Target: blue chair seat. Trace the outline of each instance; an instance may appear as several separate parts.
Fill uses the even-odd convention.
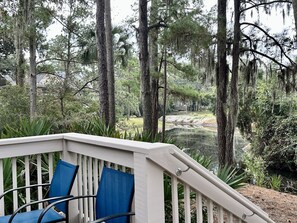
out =
[[[86,195],[73,197],[62,199],[51,204],[45,209],[45,212],[53,206],[57,206],[60,202],[68,202],[74,200],[88,198],[92,198],[96,197],[95,212],[96,210],[95,218],[96,220],[91,222],[96,223],[102,222],[111,223],[130,223],[130,216],[136,214],[130,211],[134,194],[134,175],[116,170],[110,168],[104,167],[102,173],[97,193],[96,195]]]
[[[13,223],[25,223],[23,222],[30,223],[36,223],[38,219],[38,218],[43,210],[44,209],[41,209],[37,210],[32,210],[29,215],[27,212],[23,213],[18,213],[14,218],[12,222]],[[62,216],[54,210],[52,209],[50,209],[44,216],[42,220],[42,223],[58,222],[61,221],[65,220],[65,217]],[[0,223],[7,223],[10,217],[10,215],[5,216],[1,217],[0,218]]]
[[[50,204],[59,200],[63,198],[70,197],[70,192],[76,176],[78,168],[78,166],[69,163],[61,160],[59,160],[52,178],[47,198],[38,201],[34,201],[30,203],[25,204],[20,207],[11,215],[0,217],[0,223],[36,223],[40,215],[44,209],[37,210],[33,210],[28,212],[21,212],[29,205],[47,202]],[[59,215],[55,210],[51,209],[46,213],[40,222],[45,223],[51,223],[64,221],[69,222],[68,211],[68,202],[63,202],[54,207],[62,211],[65,216]],[[33,185],[11,189],[7,191],[2,195],[0,195],[0,199],[4,197],[5,194],[10,193],[15,190],[34,187],[43,186],[42,185]]]

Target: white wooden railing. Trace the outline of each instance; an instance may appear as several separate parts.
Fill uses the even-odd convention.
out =
[[[43,183],[51,179],[56,162],[59,157],[80,166],[77,178],[72,191],[73,195],[95,194],[103,165],[124,171],[132,172],[135,177],[135,191],[133,207],[136,213],[132,221],[136,223],[195,222],[200,223],[205,222],[232,223],[238,222],[257,223],[265,222],[274,223],[265,212],[238,193],[222,182],[215,176],[173,145],[158,143],[148,143],[71,133],[54,135],[7,139],[0,140],[0,194],[7,189],[7,185],[18,186],[29,185],[35,183]],[[93,200],[88,200],[71,202],[70,213],[71,218],[70,222],[87,222],[93,219]],[[0,199],[0,215],[7,214],[4,209],[16,209],[21,195],[27,203],[34,197],[29,189],[21,193],[13,192],[12,202],[6,199]],[[38,194],[39,199],[43,196],[44,191],[39,188]]]

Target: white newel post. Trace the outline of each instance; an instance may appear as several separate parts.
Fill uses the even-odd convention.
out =
[[[163,170],[158,166],[147,159],[146,154],[134,153],[134,166],[135,188],[135,218],[135,223],[165,223],[164,208],[164,193],[163,174]]]
[[[78,223],[80,222],[79,218],[78,201],[76,200],[69,202],[69,222],[74,223]],[[69,152],[68,149],[68,145],[66,140],[63,140],[63,148],[62,159],[66,161],[75,165],[77,165],[77,154]],[[78,196],[78,184],[77,186],[78,179],[77,181],[78,176],[76,176],[71,192],[71,195],[76,196]]]

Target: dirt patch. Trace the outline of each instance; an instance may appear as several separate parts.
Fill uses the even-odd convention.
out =
[[[297,223],[297,196],[285,193],[283,193],[268,189],[252,185],[248,185],[243,188],[239,189],[238,191],[269,214],[269,217],[277,223]]]

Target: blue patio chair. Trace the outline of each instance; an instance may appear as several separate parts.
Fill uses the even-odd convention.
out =
[[[48,202],[50,205],[59,199],[70,197],[70,192],[76,176],[78,168],[79,167],[70,163],[60,160],[58,162],[50,184],[43,184],[27,186],[11,189],[7,191],[2,195],[1,194],[0,199],[5,195],[10,192],[21,189],[36,187],[45,186],[49,186],[49,191],[46,199],[31,202],[20,207],[11,215],[3,216],[0,217],[0,223],[36,223],[40,215],[44,209],[34,210],[27,212],[20,212],[26,207],[30,205]],[[41,222],[44,223],[51,223],[64,221],[68,222],[68,202],[64,202],[56,205],[54,209],[49,210],[43,218]],[[63,212],[62,216],[59,212]]]
[[[95,215],[96,220],[91,222],[94,223],[102,222],[111,223],[130,223],[130,216],[136,214],[133,212],[131,212],[131,208],[134,192],[134,175],[105,167],[104,166],[103,170],[97,193],[96,195],[91,195],[72,197],[61,200],[53,203],[46,208],[41,214],[37,223],[41,223],[41,220],[43,217],[51,207],[62,202],[85,198],[92,198],[96,199],[95,209],[96,211]]]

